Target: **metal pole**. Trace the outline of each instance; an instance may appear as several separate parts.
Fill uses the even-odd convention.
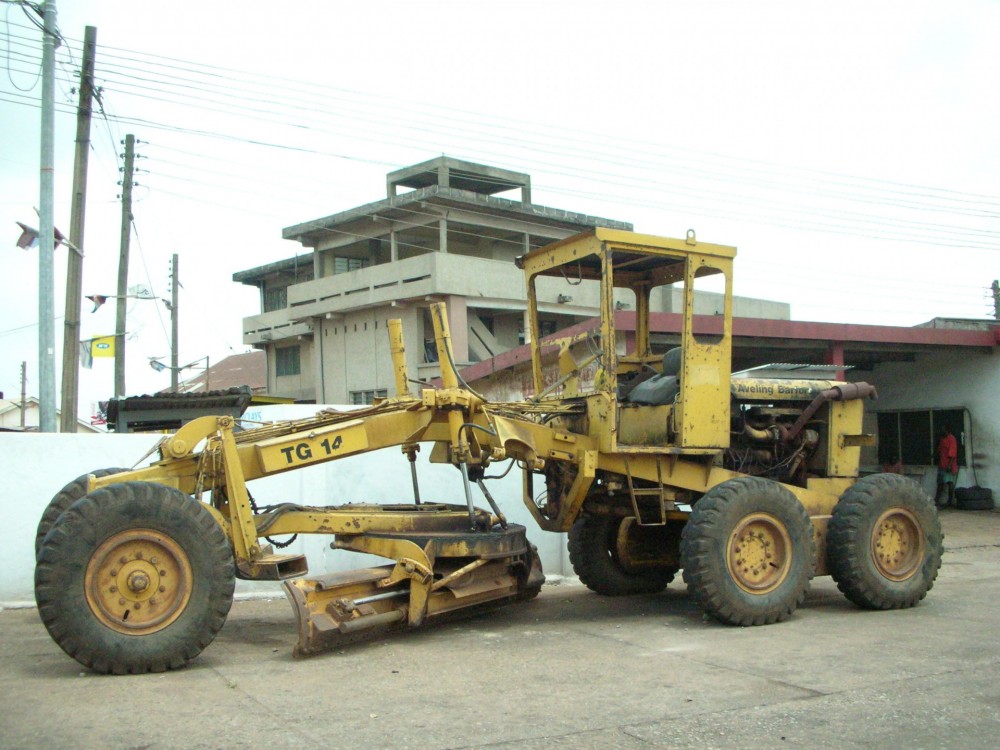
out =
[[[96,43],[96,27],[86,26],[78,103],[76,143],[70,228],[69,233],[69,242],[81,252],[70,250],[67,254],[67,271],[62,370],[61,415],[61,432],[77,432],[79,372],[80,321],[82,294],[82,250],[84,246],[84,229],[93,91],[93,78]]]
[[[45,0],[43,12],[42,99],[41,108],[40,197],[39,268],[39,431],[44,432],[57,432],[56,409],[54,323],[54,222],[53,214],[54,174],[54,78],[57,13],[55,0]]]
[[[472,531],[476,531],[476,510],[473,502],[469,477],[466,463],[463,459],[459,464],[462,476],[470,523],[470,527]]]
[[[27,387],[27,379],[26,374],[27,366],[27,362],[22,362],[21,367],[21,393],[20,416],[20,427],[23,432],[26,426],[26,409]]]
[[[116,315],[115,365],[114,398],[122,398],[125,394],[125,342],[127,289],[129,254],[132,215],[131,204],[134,157],[134,135],[127,133],[125,141],[125,162],[122,186],[122,206],[120,252],[118,275]]]
[[[179,284],[178,269],[179,260],[177,254],[172,254],[171,282],[171,392],[177,393],[178,389],[178,376],[179,372],[178,363],[179,332],[178,313],[178,288]]]

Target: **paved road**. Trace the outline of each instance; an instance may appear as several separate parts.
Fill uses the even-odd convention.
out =
[[[83,671],[49,639],[33,609],[0,611],[0,748],[422,748],[545,748],[843,748],[847,747],[994,748],[1000,744],[1000,513],[945,512],[946,558],[937,583],[922,606],[902,612],[866,612],[849,605],[829,578],[816,579],[807,602],[788,623],[760,628],[730,628],[703,619],[676,582],[663,596],[606,600],[573,583],[545,587],[535,602],[476,619],[443,625],[297,662],[289,656],[295,638],[293,618],[285,600],[238,602],[218,639],[187,669],[161,675],[102,677]]]

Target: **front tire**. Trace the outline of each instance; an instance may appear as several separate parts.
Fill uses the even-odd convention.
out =
[[[576,521],[569,531],[568,549],[573,568],[582,583],[597,594],[608,596],[620,596],[659,593],[673,580],[677,569],[670,567],[653,567],[641,570],[630,570],[622,563],[619,551],[618,536],[623,526],[630,519],[609,515],[583,517]],[[641,527],[632,524],[624,533],[641,533]]]
[[[88,475],[84,474],[77,478],[63,487],[52,499],[43,513],[36,531],[35,552],[37,558],[45,536],[61,515],[79,499],[87,493],[88,481]],[[90,473],[99,478],[127,471],[123,468],[105,468]]]
[[[815,546],[811,521],[804,507],[790,491],[775,482],[755,477],[739,477],[713,487],[695,504],[682,535],[681,560],[689,592],[705,613],[725,624],[748,626],[785,621],[805,598],[815,567]]]
[[[116,674],[154,672],[181,667],[200,653],[221,629],[231,606],[235,582],[233,557],[226,535],[205,506],[173,488],[147,482],[126,482],[102,488],[80,499],[58,518],[42,544],[35,568],[35,596],[41,618],[52,638],[67,654],[95,672]]]
[[[863,608],[880,610],[912,607],[925,597],[937,576],[943,551],[943,537],[939,518],[931,500],[915,482],[897,474],[876,474],[861,479],[844,492],[834,509],[828,532],[828,560],[831,573],[839,588],[850,601]]]

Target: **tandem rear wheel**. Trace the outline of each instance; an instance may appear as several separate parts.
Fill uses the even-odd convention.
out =
[[[839,588],[850,601],[863,608],[883,610],[912,607],[925,597],[937,576],[943,551],[943,536],[939,518],[931,500],[915,482],[897,474],[877,474],[862,478],[843,493],[834,509],[828,530],[827,551],[830,571]]]
[[[35,592],[39,613],[51,636],[66,653],[95,672],[117,674],[155,672],[181,667],[200,653],[213,640],[225,621],[232,603],[235,580],[232,552],[226,535],[205,506],[175,489],[154,483],[126,482],[103,487],[79,499],[57,518],[42,543],[36,559]]]
[[[582,583],[596,593],[607,596],[617,596],[658,593],[672,582],[678,567],[669,565],[635,565],[635,559],[648,542],[644,537],[658,533],[657,529],[645,529],[634,523],[634,519],[609,515],[583,516],[576,521],[569,531],[568,548],[572,567]]]
[[[695,504],[682,534],[681,560],[688,591],[704,612],[722,623],[743,626],[769,624],[786,620],[805,598],[815,568],[815,545],[811,521],[804,507],[790,491],[775,482],[755,477],[739,477],[710,488]]]

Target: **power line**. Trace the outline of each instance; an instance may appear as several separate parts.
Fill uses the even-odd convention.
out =
[[[971,241],[958,242],[939,235],[943,233],[989,237],[994,236],[996,232],[910,221],[874,220],[852,212],[839,212],[835,214],[841,223],[817,221],[812,217],[829,218],[830,212],[798,208],[780,210],[783,216],[790,214],[807,217],[796,221],[767,219],[758,214],[750,214],[712,208],[695,203],[655,203],[628,197],[618,200],[606,193],[600,194],[578,190],[565,190],[549,187],[550,192],[581,197],[594,197],[628,206],[643,205],[648,207],[691,210],[703,215],[729,219],[739,219],[756,223],[793,229],[802,229],[875,239],[913,242],[937,246],[995,250],[995,244]],[[359,159],[342,154],[237,137],[231,135],[167,125],[139,118],[115,117],[117,122],[228,140],[369,163],[375,160]],[[842,223],[844,220],[862,224],[921,230],[922,226],[932,233],[923,235],[912,231],[904,234],[881,231],[860,231]],[[742,199],[727,193],[726,198],[733,205],[762,205],[768,208],[772,203],[758,199]],[[664,185],[661,191],[689,198],[689,194],[712,197],[711,192],[689,188],[683,191],[669,189]],[[657,186],[639,182],[621,182],[604,179],[604,184],[622,187],[632,187],[645,190]],[[574,177],[574,169],[567,173],[556,173]],[[387,162],[375,162],[389,166]],[[107,120],[107,113],[102,110]]]
[[[838,212],[837,216],[841,221],[845,220],[867,224],[874,224],[882,226],[895,226],[910,229],[925,229],[932,232],[932,237],[937,239],[937,235],[942,232],[970,236],[993,236],[995,232],[943,225],[936,225],[924,222],[886,220],[882,217],[873,217],[846,212]],[[771,205],[768,201],[741,196],[737,194],[726,194],[722,195],[688,185],[684,191],[673,190],[674,195],[680,193],[684,198],[689,199],[694,195],[717,200],[721,197],[738,205],[744,205],[747,201],[758,204]],[[821,217],[829,217],[829,214],[812,208],[800,208],[793,208],[792,213],[810,218],[817,214]],[[963,213],[969,213],[949,207],[940,208],[909,204],[892,203],[888,205],[894,205],[905,208],[918,208]],[[613,183],[605,178],[605,184],[616,184],[626,187],[634,186],[641,189],[649,188],[647,184],[626,183],[619,182]],[[909,234],[891,238],[912,241],[922,241],[922,236],[913,234],[912,230]],[[822,224],[804,224],[807,229],[823,231],[827,228]],[[886,233],[874,234],[860,232],[856,236],[871,236],[877,238],[884,238]],[[279,146],[282,144],[271,144],[249,139],[242,139],[257,145]],[[686,206],[697,211],[704,211],[703,207],[699,205],[692,206],[689,202]],[[743,215],[744,220],[755,220],[760,222],[759,218]],[[203,131],[192,131],[188,128],[188,132],[204,135],[210,135]],[[186,102],[173,102],[185,106],[196,106]],[[352,158],[342,154],[334,154],[339,158]],[[994,216],[981,212],[977,212],[973,215]],[[170,129],[175,129],[161,124],[153,124]],[[583,178],[589,178],[589,174],[583,173]],[[972,247],[983,246],[972,244]],[[944,242],[949,245],[954,243]]]
[[[584,170],[549,161],[538,161],[546,174],[574,179],[583,179],[606,187],[643,190],[643,197],[638,200],[631,196],[573,190],[535,183],[535,188],[558,194],[594,198],[626,206],[642,206],[673,211],[688,210],[702,215],[730,220],[754,221],[763,225],[885,240],[922,243],[952,248],[996,250],[995,243],[977,241],[973,238],[992,238],[998,234],[994,230],[971,226],[951,225],[809,206],[791,206],[753,194],[724,193],[690,185],[684,190],[677,190],[675,183],[620,175],[615,172]],[[662,167],[688,171],[680,173],[701,179],[729,184],[790,190],[794,187],[771,179],[766,175],[797,174],[813,180],[816,174],[830,176],[824,182],[867,191],[883,198],[875,201],[858,201],[835,192],[812,191],[816,195],[886,206],[901,210],[931,210],[968,216],[968,205],[995,205],[993,196],[826,172],[784,167],[762,162],[703,152],[689,152],[696,156],[685,156],[683,163],[651,161],[653,169],[647,171],[663,171]],[[602,156],[602,164],[609,161],[608,154],[629,153],[629,160],[615,159],[614,164],[635,165],[636,157],[620,145],[597,142],[598,150],[584,148],[594,142],[595,135],[586,133],[561,129],[555,136],[571,145],[554,152],[554,156]],[[147,123],[150,127],[207,138],[221,138],[235,142],[270,148],[289,150],[288,145],[216,132],[198,130],[133,118],[110,116],[105,112],[105,121],[110,134],[111,121],[127,124]],[[271,99],[277,108],[290,103],[304,107],[311,99],[284,99],[274,96],[273,82],[290,80],[243,73],[229,69],[185,63],[192,75],[213,76],[220,81],[253,84],[244,77],[255,76],[261,81],[270,81]],[[481,128],[475,119],[481,115],[451,108],[430,108],[422,103],[413,103],[412,111],[405,112],[408,118],[414,112],[430,112],[429,118],[436,115],[435,125],[440,125],[441,112],[456,112],[466,117],[457,130],[425,129],[439,138],[450,131],[465,139],[471,136],[460,127]],[[353,96],[353,105],[362,109],[347,111],[354,117],[366,107],[392,100],[384,97],[317,85],[313,88],[328,100],[331,89],[343,97]],[[296,151],[388,166],[402,166],[390,162],[360,159],[346,155],[299,147]],[[552,152],[551,148],[533,147],[514,138],[479,138],[479,142],[509,145],[513,143],[529,150]],[[485,132],[493,133],[499,126],[511,133],[530,132],[520,123],[514,129],[505,126],[512,121],[495,118],[486,124]],[[644,147],[644,155],[664,156],[665,152],[684,150],[657,144],[638,143]],[[228,85],[224,87],[200,86],[203,91],[230,94],[237,100],[248,93]],[[936,206],[922,202],[899,204],[900,195],[913,195],[913,190],[924,191],[917,196],[940,201]],[[315,133],[340,135],[357,131],[340,125],[338,129],[303,128]],[[683,202],[656,201],[648,199],[651,189],[657,194],[679,195]],[[164,66],[155,60],[171,60],[132,51],[130,55],[154,58],[153,62],[141,60],[142,64],[162,71]],[[730,205],[765,209],[754,213],[727,210]],[[992,219],[996,214],[978,209],[969,218]],[[187,96],[187,101],[170,99],[164,103],[197,108]],[[743,175],[739,170],[752,163],[759,165],[758,171]],[[312,107],[318,119],[329,115],[329,108]],[[908,192],[894,189],[879,193],[881,184],[907,188]],[[188,179],[205,184],[204,180],[164,174],[167,179]],[[176,82],[200,80],[196,78],[175,76]],[[715,171],[690,166],[693,164],[710,165]],[[948,241],[953,236],[965,237],[963,242]],[[239,78],[218,71],[229,71],[245,78]],[[262,108],[264,112],[277,115],[278,111]],[[377,104],[371,105],[360,99],[374,100]],[[278,124],[290,125],[287,121],[276,120]],[[474,155],[469,158],[476,161],[482,156]],[[221,110],[227,114],[238,114],[229,110]],[[253,88],[249,92],[259,99]],[[143,96],[129,92],[128,96]],[[413,146],[412,141],[401,145]]]
[[[191,72],[196,75],[203,76],[227,82],[223,88],[215,84],[211,86],[198,86],[200,90],[213,93],[212,101],[216,102],[220,97],[232,99],[244,107],[248,94],[245,89],[234,89],[228,82],[232,81],[240,83],[255,83],[251,81],[245,81],[247,77],[255,78],[266,81],[278,80],[284,83],[301,84],[300,82],[287,79],[246,73],[216,66],[199,66],[194,63],[187,63],[183,66],[159,63],[158,60],[164,59],[177,61],[172,58],[167,58],[136,52],[130,52],[131,57],[120,57],[124,60],[135,60],[144,65],[159,68],[177,69]],[[832,175],[838,178],[838,184],[848,186],[853,190],[858,190],[857,180],[866,180],[881,185],[893,185],[905,187],[916,187],[922,190],[934,192],[914,193],[910,190],[907,195],[920,195],[932,197],[938,200],[964,200],[966,199],[949,198],[948,195],[987,197],[994,201],[998,199],[992,196],[982,196],[978,194],[912,185],[905,183],[894,183],[883,180],[873,180],[850,175],[837,175],[836,173],[816,172],[816,174]],[[157,82],[162,87],[165,78],[173,77],[176,81],[176,85],[189,89],[195,84],[203,81],[199,79],[180,77],[173,74],[162,75],[157,79],[145,79]],[[280,101],[282,111],[287,109],[289,102],[295,103],[286,97],[282,100],[276,97],[273,87],[269,87],[264,97],[257,96],[253,101],[274,103]],[[720,159],[728,159],[734,162],[734,157],[727,157],[717,154],[709,154],[701,153],[700,163],[718,166],[716,162]],[[330,87],[316,87],[322,92],[324,102],[329,100],[329,91],[348,92],[347,90]],[[589,151],[578,154],[583,155],[607,154],[609,144],[602,142],[600,152]],[[766,162],[741,159],[740,162],[766,166],[770,169],[776,168]],[[649,155],[647,147],[651,146],[657,149],[663,149],[662,144],[640,144],[643,148],[644,157]],[[560,129],[558,133],[559,142],[565,143],[567,139],[565,129]],[[795,171],[802,173],[808,171],[801,168],[781,168],[787,171]],[[227,71],[244,77],[238,78],[217,71]],[[131,79],[137,77],[133,74],[124,79],[125,83],[131,84]],[[133,57],[137,55],[152,58],[153,62]],[[172,100],[175,104],[183,104],[187,106],[196,106],[186,102],[179,102]],[[276,110],[265,109],[259,111],[277,114]],[[408,118],[407,123],[408,127],[413,127],[412,118]],[[352,119],[357,120],[358,116],[356,111],[351,113]],[[442,120],[438,117],[434,121],[436,125],[440,126]],[[113,53],[105,54],[103,58],[116,57]],[[481,122],[476,122],[476,129],[481,129]],[[493,122],[489,122],[489,126],[494,128],[498,126]],[[842,197],[854,198],[853,195],[842,194]],[[617,140],[612,145],[616,148],[620,148]],[[870,190],[875,189],[870,185],[862,188]],[[331,110],[327,109],[320,113],[329,114]],[[357,96],[363,96],[358,92],[349,92]],[[505,125],[504,132],[508,132],[510,128]],[[965,201],[976,203],[982,203],[985,201]],[[307,111],[321,112],[313,108]],[[845,184],[844,179],[853,180]],[[425,107],[421,102],[414,104]],[[452,108],[439,108],[451,111]],[[1000,205],[994,202],[989,205]],[[680,150],[673,147],[674,151]],[[616,159],[615,163],[621,161]]]

